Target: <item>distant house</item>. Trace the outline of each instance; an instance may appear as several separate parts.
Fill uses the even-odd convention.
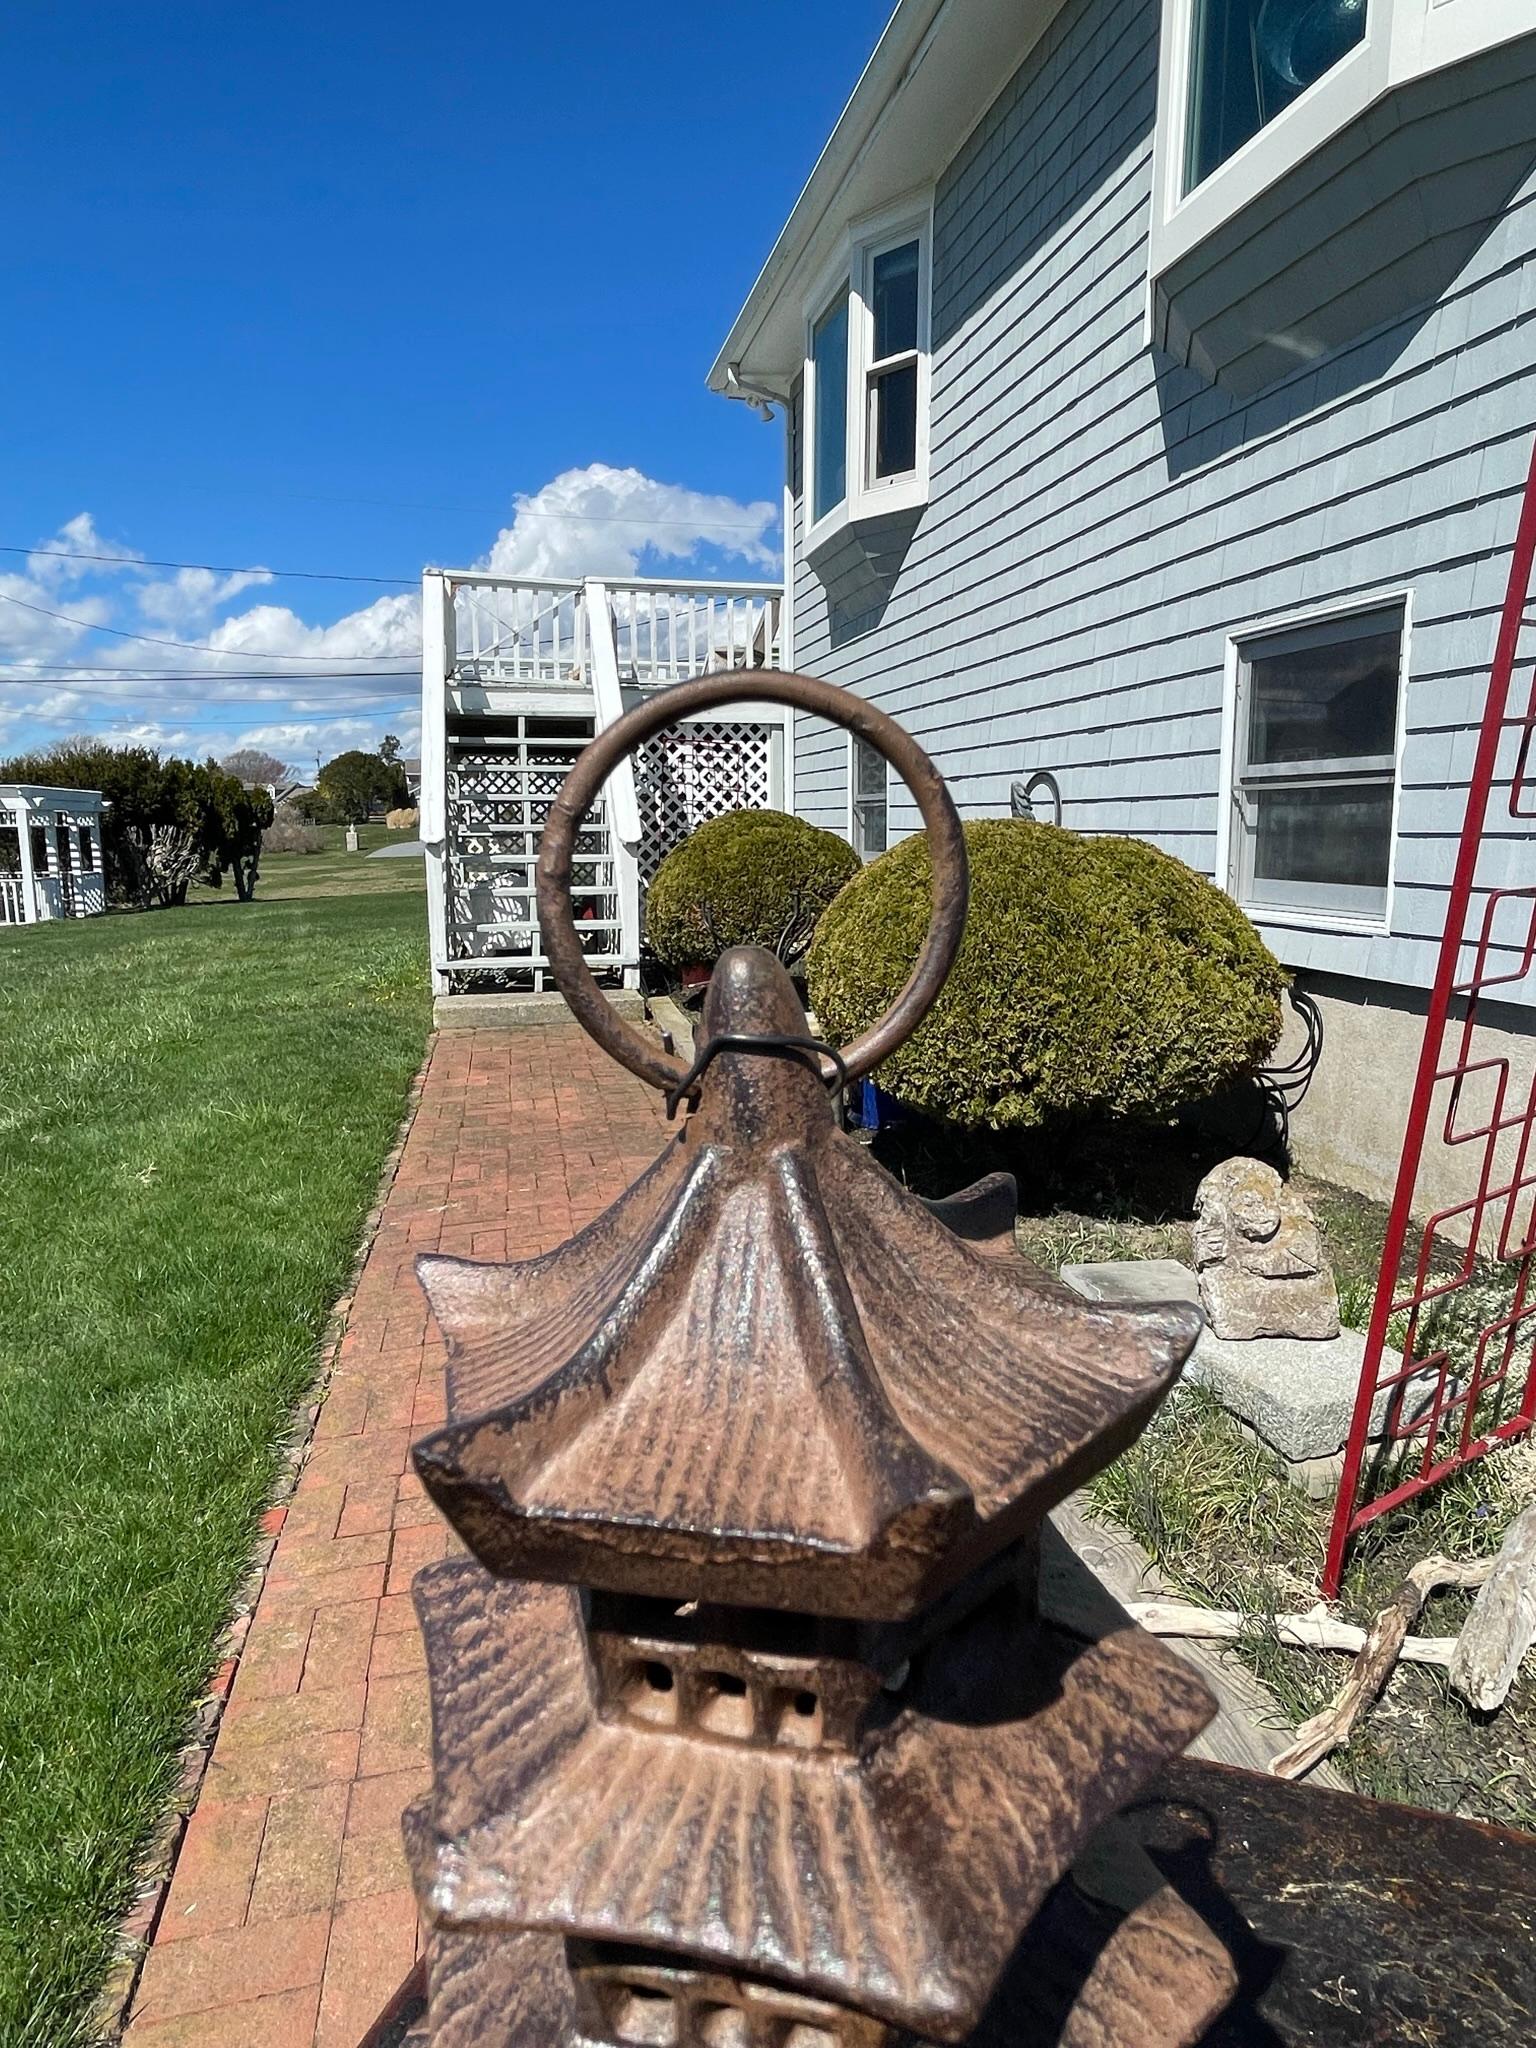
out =
[[[419,758],[400,758],[398,765],[405,777],[411,803],[415,804],[419,803],[421,788],[421,762]]]
[[[104,799],[99,791],[20,784],[0,784],[0,925],[18,925],[101,914],[106,908],[101,828]]]
[[[1359,1187],[1389,1183],[1438,939],[1536,410],[1536,11],[1524,0],[902,0],[718,354],[712,387],[787,414],[785,664],[844,683],[899,717],[933,753],[966,814],[1000,816],[1026,802],[1082,832],[1143,835],[1213,877],[1241,903],[1323,1013],[1326,1049],[1300,1126],[1310,1161]],[[873,854],[919,822],[909,798],[856,740],[801,717],[788,776],[794,808]],[[1489,1045],[1530,1075],[1533,978],[1517,951]],[[1529,838],[1518,826],[1505,852],[1512,876],[1529,880]]]

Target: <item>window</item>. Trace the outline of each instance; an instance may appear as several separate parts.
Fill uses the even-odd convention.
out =
[[[77,829],[79,852],[79,868],[81,873],[90,874],[95,871],[94,848],[90,826],[80,825]]]
[[[929,334],[929,230],[926,204],[922,213],[870,223],[847,243],[835,268],[807,307],[806,436],[810,453],[809,528],[813,546],[850,522],[921,505],[927,496],[927,403]]]
[[[1393,606],[1245,641],[1238,646],[1232,885],[1239,902],[1260,916],[1267,911],[1378,923],[1385,918],[1391,856],[1396,744],[1404,627],[1404,607]]]
[[[811,350],[811,387],[814,418],[812,480],[813,520],[820,521],[847,500],[848,290],[846,282],[813,327]]]
[[[1362,41],[1366,32],[1368,0],[1193,0],[1189,65],[1185,190],[1198,185]]]
[[[866,860],[885,851],[887,846],[888,775],[886,760],[871,744],[854,734],[850,738],[851,836],[855,851]]]
[[[916,238],[874,255],[870,263],[870,309],[872,324],[872,361],[867,374],[867,449],[871,484],[915,471],[917,460],[918,353],[920,248]]]
[[[49,873],[49,843],[46,826],[35,824],[30,827],[32,864],[35,875],[44,876]]]

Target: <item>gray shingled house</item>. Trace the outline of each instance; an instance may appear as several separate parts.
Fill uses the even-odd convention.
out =
[[[787,415],[785,663],[846,683],[900,717],[937,757],[967,815],[1004,815],[1024,801],[1078,830],[1144,835],[1215,878],[1244,905],[1323,1012],[1327,1049],[1299,1129],[1315,1164],[1378,1190],[1393,1168],[1536,414],[1536,0],[902,0],[718,355],[711,386]],[[905,793],[841,734],[801,718],[793,745],[792,805],[873,853],[918,822]],[[1529,1070],[1529,981],[1493,1019]]]

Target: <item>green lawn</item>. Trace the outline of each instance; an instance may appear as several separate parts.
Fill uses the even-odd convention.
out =
[[[0,1500],[0,2040],[9,2048],[72,2048],[91,2039],[89,2013],[131,1891],[136,1857],[170,1790],[176,1759],[264,1507],[286,1421],[313,1376],[317,1334],[344,1278],[430,1024],[420,863],[349,861],[366,893],[337,894],[332,855],[270,858],[255,903],[200,899],[184,909],[0,933],[0,1434],[6,1465]]]

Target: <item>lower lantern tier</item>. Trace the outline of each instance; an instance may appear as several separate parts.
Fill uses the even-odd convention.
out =
[[[895,2048],[908,2042],[1015,2042],[1031,2002],[1061,2004],[1038,1943],[1061,1879],[1090,1838],[1210,1718],[1211,1699],[1190,1669],[1134,1628],[1087,1645],[1033,1621],[1016,1587],[1006,1587],[918,1652],[900,1672],[862,1684],[837,1660],[755,1658],[736,1641],[712,1659],[697,1643],[663,1667],[655,1639],[589,1638],[579,1595],[567,1588],[495,1580],[471,1560],[451,1560],[416,1581],[433,1697],[435,1788],[408,1816],[406,1839],[433,1952],[431,2041],[464,2048],[592,2043],[611,2048]],[[1194,2040],[1231,1994],[1234,1974],[1221,1944],[1188,1908],[1153,1879],[1078,1964],[1062,2043],[1164,2048]],[[673,1673],[677,1710],[657,1712],[646,1671]],[[823,1701],[865,1702],[827,1715]]]

